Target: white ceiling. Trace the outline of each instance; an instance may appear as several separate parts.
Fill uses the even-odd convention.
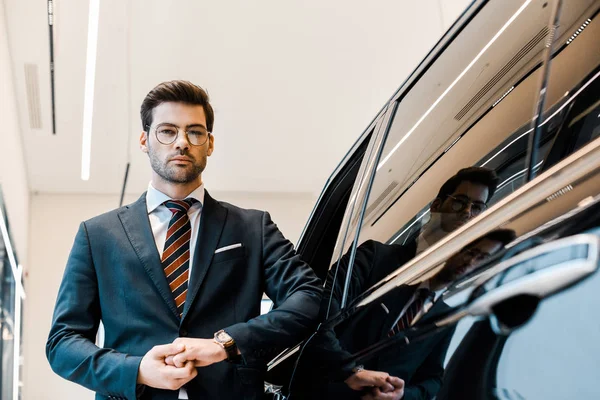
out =
[[[138,150],[137,139],[140,133],[139,106],[146,93],[159,82],[174,79],[188,79],[208,90],[215,110],[215,152],[203,177],[209,189],[216,191],[299,192],[319,193],[330,173],[370,121],[469,1],[465,0],[385,1],[372,2],[339,0],[319,1],[228,1],[100,0],[100,14],[93,127],[91,179],[87,181],[80,180],[82,123],[87,35],[88,1],[76,0],[55,0],[56,136],[51,131],[49,54],[46,0],[4,0],[11,57],[30,187],[32,191],[70,193],[119,193],[129,152],[132,161],[127,192],[136,194],[144,190],[150,177],[147,157]],[[26,62],[38,65],[42,120],[42,129],[30,129],[24,70]]]

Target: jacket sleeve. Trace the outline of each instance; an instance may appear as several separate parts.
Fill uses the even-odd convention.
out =
[[[51,329],[46,345],[46,354],[53,371],[62,377],[86,387],[103,395],[135,399],[137,375],[141,358],[98,347],[94,344],[101,317],[98,283],[85,223],[81,223],[69,257],[56,302]]]
[[[425,360],[418,368],[414,375],[405,389],[403,400],[424,400],[434,398],[441,388],[444,371],[443,365],[450,342],[453,335],[454,329],[450,329],[439,341]]]
[[[324,376],[333,381],[343,381],[353,374],[352,369],[357,363],[347,363],[352,356],[340,343],[333,326],[324,322],[319,333],[314,339],[307,351],[312,361],[312,365],[318,366],[318,374]],[[326,281],[321,308],[322,320],[327,316],[331,318],[340,313],[342,295],[349,264],[350,254],[346,253],[329,270]],[[373,258],[375,254],[375,242],[367,241],[357,248],[348,295],[349,303],[366,289],[373,264]]]
[[[317,324],[322,291],[321,283],[312,270],[295,252],[293,244],[285,238],[271,219],[270,215],[265,212],[262,218],[262,257],[264,273],[265,292],[274,303],[274,308],[268,313],[252,319],[247,322],[234,324],[224,330],[233,337],[239,350],[247,363],[254,359],[263,360],[280,350],[297,344],[308,335],[313,332]]]

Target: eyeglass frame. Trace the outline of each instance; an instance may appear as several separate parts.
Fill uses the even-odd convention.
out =
[[[446,197],[448,197],[455,201],[460,202],[461,202],[465,205],[459,210],[452,210],[457,213],[462,212],[469,206],[470,211],[470,215],[477,216],[484,212],[487,208],[487,204],[482,202],[475,202],[469,199],[465,201],[465,200],[456,197],[451,195],[446,195]],[[478,213],[474,213],[473,210],[473,205],[477,204],[475,205],[480,205],[482,206],[482,210]]]
[[[190,141],[188,132],[187,130],[183,131],[182,128],[172,123],[164,122],[156,125],[155,129],[155,136],[158,142],[163,145],[170,145],[176,142],[178,138],[181,130],[185,133],[185,136],[188,143],[193,146],[202,146],[206,144],[210,138],[212,132],[205,128],[207,133],[206,140],[201,144],[194,144]],[[163,125],[167,125],[177,129],[177,134],[172,142],[166,143],[162,142],[158,137],[158,128]],[[146,124],[145,127],[149,130],[152,127]],[[202,126],[199,124],[195,124],[191,126]]]

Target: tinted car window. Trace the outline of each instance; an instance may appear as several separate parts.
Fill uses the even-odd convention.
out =
[[[528,140],[539,81],[540,63],[548,30],[549,8],[535,2],[524,8],[523,2],[487,4],[449,47],[432,68],[398,104],[378,166],[362,223],[358,243],[404,246],[407,257],[401,257],[398,264],[391,265],[362,279],[357,275],[349,291],[356,297],[415,256],[423,253],[438,241],[486,212],[488,208],[523,185]]]
[[[389,108],[396,108],[375,168],[375,173],[359,227],[358,248],[345,253],[329,272],[331,278],[351,270],[347,285],[339,280],[329,279],[329,300],[341,303],[340,297],[346,292],[351,310],[362,294],[417,255],[423,254],[440,239],[464,226],[470,221],[484,215],[502,177],[508,178],[523,167],[526,150],[517,139],[530,125],[537,92],[538,68],[548,29],[546,25],[550,10],[540,2],[533,2],[530,8],[519,1],[487,3],[425,73],[409,92]],[[307,363],[312,366],[320,366],[363,351],[389,338],[395,337],[419,318],[423,324],[434,315],[448,311],[448,304],[434,301],[444,287],[479,263],[499,252],[515,236],[508,229],[493,237],[486,237],[467,245],[443,266],[429,275],[416,276],[363,310],[351,315],[339,314],[339,323],[321,331],[327,338],[320,342],[316,339],[304,348],[308,355],[319,357],[321,362]],[[402,376],[407,384],[407,392],[426,392],[430,398],[439,389],[444,358],[453,332],[445,330],[426,339],[420,345],[397,351],[392,347],[365,361],[365,368]],[[320,393],[333,398],[349,398],[361,396],[340,382],[332,368],[314,370],[312,383],[324,378],[331,380]],[[416,302],[422,303],[421,310],[414,312],[413,318],[403,318],[412,313],[408,306]],[[500,153],[488,168],[480,165]],[[461,169],[476,167],[459,173],[459,179],[452,179]],[[405,230],[405,237],[400,244],[397,237]]]
[[[562,12],[562,20],[568,21],[564,26],[563,36],[558,44],[558,50],[552,60],[549,77],[547,100],[548,107],[543,114],[540,127],[543,136],[551,139],[547,150],[541,150],[536,162],[542,165],[542,171],[547,170],[568,156],[577,151],[600,136],[600,26],[597,16],[597,4],[585,9],[586,2],[566,4]],[[541,146],[545,145],[542,140]]]

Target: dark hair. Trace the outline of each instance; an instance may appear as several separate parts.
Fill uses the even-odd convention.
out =
[[[503,248],[511,242],[516,239],[517,236],[515,231],[511,229],[497,229],[492,231],[471,242],[462,248],[461,252],[475,246],[484,240],[497,241],[501,243]]]
[[[447,196],[452,194],[462,182],[469,182],[484,185],[488,187],[489,193],[486,202],[490,200],[495,192],[499,181],[499,179],[494,170],[482,167],[468,167],[460,170],[443,184],[436,197],[442,200],[444,200]]]
[[[175,102],[202,106],[206,116],[207,130],[212,133],[214,120],[214,112],[212,107],[209,102],[209,97],[206,91],[200,87],[188,81],[177,80],[160,83],[147,94],[142,103],[140,112],[141,116],[143,130],[147,130],[152,124],[153,120],[153,109],[161,104],[165,102]]]
[[[485,239],[490,240],[501,242],[505,247],[509,243],[515,240],[517,236],[515,231],[511,229],[498,229],[490,232],[480,238],[478,242]]]

